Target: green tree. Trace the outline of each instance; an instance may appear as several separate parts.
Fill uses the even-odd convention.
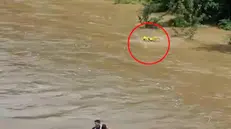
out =
[[[231,1],[229,0],[152,0],[143,5],[145,6],[144,7],[142,11],[142,16],[139,18],[144,20],[142,21],[150,21],[150,17],[152,13],[159,12],[166,12],[175,16],[175,18],[169,21],[171,22],[167,25],[169,25],[177,27],[190,27],[190,29],[185,33],[189,35],[189,38],[192,38],[200,24],[215,24],[219,25],[221,29],[231,30],[231,22],[230,18],[231,14]]]

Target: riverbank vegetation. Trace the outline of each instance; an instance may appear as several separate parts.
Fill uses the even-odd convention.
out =
[[[215,25],[222,29],[231,31],[231,1],[229,0],[115,0],[115,3],[129,4],[130,3],[140,3],[144,5],[144,7],[141,11],[141,12],[138,16],[139,21],[142,22],[154,22],[159,24],[163,26],[170,26],[176,32],[176,36],[179,36],[182,31],[186,32],[182,35],[186,36],[187,34],[188,38],[192,39],[198,27],[202,26],[203,25],[210,25],[214,26]],[[167,21],[163,21],[163,17],[166,15],[170,15],[174,16],[174,17]],[[164,14],[160,16],[155,16],[155,13],[161,13],[159,12],[164,12]],[[181,28],[179,32],[177,28]],[[147,29],[151,26],[146,26]]]

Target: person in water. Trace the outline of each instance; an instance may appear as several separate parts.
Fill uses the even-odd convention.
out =
[[[145,41],[159,41],[160,39],[160,38],[155,36],[151,37],[143,36],[142,40]]]
[[[108,129],[106,125],[105,124],[101,124],[101,122],[102,121],[98,120],[93,121],[95,122],[95,126],[91,129]]]

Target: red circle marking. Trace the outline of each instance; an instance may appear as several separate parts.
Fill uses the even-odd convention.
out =
[[[151,22],[145,22],[141,23],[135,27],[133,29],[130,33],[128,37],[127,43],[128,49],[129,52],[131,57],[136,61],[141,64],[146,65],[151,65],[156,64],[164,60],[168,54],[168,53],[170,49],[170,38],[167,31],[161,26],[158,24]],[[139,60],[132,54],[130,46],[130,40],[133,32],[138,28],[143,25],[147,25],[145,24],[153,25],[163,30],[167,37],[168,41],[168,47],[165,53],[159,60],[152,62],[144,62]]]

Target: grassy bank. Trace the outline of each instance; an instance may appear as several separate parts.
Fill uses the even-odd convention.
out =
[[[140,22],[154,22],[159,24],[163,26],[173,27],[175,30],[177,35],[177,33],[178,33],[176,28],[184,28],[189,30],[185,32],[185,35],[188,35],[188,38],[192,39],[197,30],[197,28],[201,26],[202,25],[210,25],[214,26],[215,25],[222,29],[230,31],[231,29],[231,1],[227,0],[219,0],[221,1],[213,0],[199,0],[201,1],[195,0],[115,0],[114,2],[117,4],[135,4],[139,3],[144,5],[144,7],[141,11],[141,13],[137,16]],[[174,16],[173,18],[168,20],[169,21],[164,21],[163,18],[166,15],[170,15]],[[165,14],[161,16],[154,16],[156,15],[154,14],[160,12],[165,12]],[[153,26],[151,26],[147,25],[144,27],[149,28]]]

